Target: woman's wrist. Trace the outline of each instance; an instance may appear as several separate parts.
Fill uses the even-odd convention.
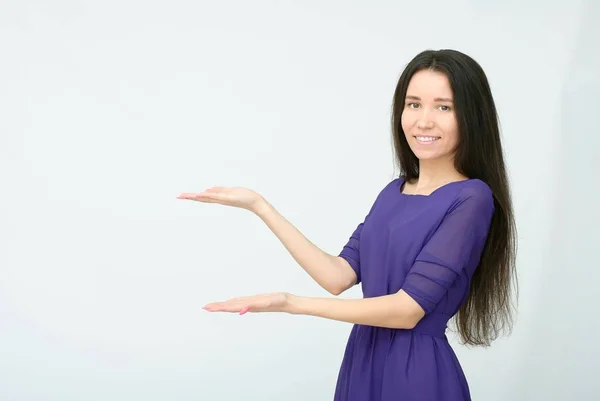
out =
[[[261,197],[260,199],[256,201],[254,205],[252,206],[251,211],[255,214],[260,218],[263,218],[265,214],[272,210],[272,206],[265,199]]]
[[[283,309],[284,314],[285,313],[294,314],[301,314],[302,312],[302,302],[305,298],[292,294],[287,293],[289,294],[286,294],[287,298],[286,303]]]

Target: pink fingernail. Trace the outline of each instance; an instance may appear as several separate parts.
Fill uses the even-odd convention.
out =
[[[246,307],[242,309],[239,314],[242,315],[248,312],[250,308],[248,307]]]

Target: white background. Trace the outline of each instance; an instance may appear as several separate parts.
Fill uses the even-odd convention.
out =
[[[286,291],[305,296],[327,296],[292,259],[266,226],[248,211],[175,199],[179,193],[199,191],[214,185],[251,187],[262,194],[312,241],[328,252],[337,254],[384,185],[396,176],[390,138],[390,115],[393,92],[402,69],[411,58],[424,49],[455,48],[476,58],[488,75],[499,111],[519,233],[520,305],[515,333],[485,349],[468,349],[451,339],[469,380],[474,400],[597,400],[599,391],[598,301],[599,181],[600,3],[593,1],[454,1],[450,2],[366,1],[33,1],[1,0],[0,11],[0,400],[331,400],[350,325],[322,319],[278,314],[211,314],[200,309],[206,303],[259,292]],[[361,297],[357,286],[342,297]]]

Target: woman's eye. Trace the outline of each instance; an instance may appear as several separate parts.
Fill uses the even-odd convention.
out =
[[[417,108],[418,106],[418,104],[416,103],[409,103],[407,104],[409,108]]]
[[[441,104],[440,109],[443,111],[448,111],[450,110],[450,106],[442,105]]]

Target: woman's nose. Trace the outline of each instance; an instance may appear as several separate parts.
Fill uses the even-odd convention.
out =
[[[434,126],[434,122],[433,121],[430,117],[429,113],[425,112],[423,112],[419,118],[417,122],[417,126],[422,129],[432,128]]]

